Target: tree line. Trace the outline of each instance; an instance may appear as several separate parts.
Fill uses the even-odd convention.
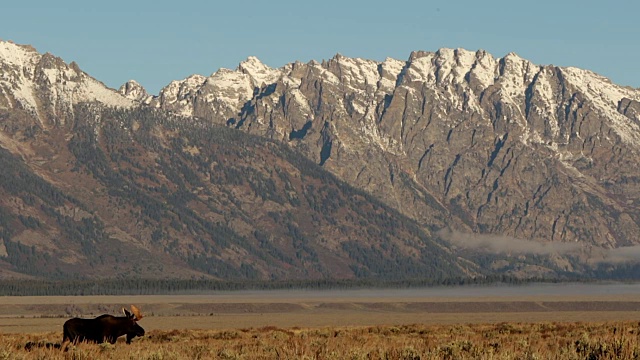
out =
[[[367,279],[328,279],[306,280],[258,281],[227,281],[203,279],[111,279],[89,280],[0,280],[0,296],[77,296],[100,295],[169,295],[182,294],[186,295],[219,292],[251,290],[345,290],[368,289],[392,289],[452,286],[503,285],[519,285],[537,283],[591,282],[583,278],[568,278],[564,279],[550,278],[534,278],[524,279],[502,275],[470,278],[465,277],[442,279],[427,279],[383,280],[371,278]]]

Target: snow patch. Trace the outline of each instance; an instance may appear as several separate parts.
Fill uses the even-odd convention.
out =
[[[203,86],[203,90],[208,93],[212,94],[215,100],[223,102],[227,104],[231,107],[237,109],[248,100],[252,98],[254,89],[250,76],[246,74],[223,68],[216,72],[206,80]]]
[[[434,62],[435,54],[429,52],[428,54],[412,60],[407,68],[406,73],[404,79],[407,81],[413,81],[425,83],[431,85],[435,85],[435,81],[436,79],[435,75],[436,69]]]
[[[406,62],[390,58],[386,58],[385,61],[380,64],[380,71],[381,69],[380,78],[378,84],[378,89],[384,93],[388,94],[392,93],[396,86],[397,80],[404,67]]]
[[[238,71],[248,75],[253,79],[253,84],[257,87],[274,83],[283,75],[282,71],[272,68],[264,64],[256,57],[250,56],[244,61],[240,63],[238,67]]]
[[[456,65],[453,69],[453,75],[455,83],[460,84],[466,82],[465,77],[471,70],[476,60],[476,54],[477,53],[462,49],[455,49],[454,53]]]
[[[394,79],[395,78],[400,74],[404,67],[406,63],[407,62],[391,58],[386,58],[384,62],[382,62],[381,66],[383,70],[383,72],[392,75]],[[383,76],[385,75],[384,73]]]
[[[14,65],[22,67],[28,65],[34,66],[39,60],[41,56],[35,49],[29,46],[19,45],[15,44],[11,42],[0,41],[0,60],[7,64]]]
[[[610,120],[610,124],[624,142],[640,146],[640,127],[625,116],[621,114],[617,111],[618,102],[624,98],[628,98],[633,100],[640,101],[640,91],[626,88],[613,84],[610,80],[591,71],[579,69],[574,67],[565,67],[560,69],[567,80],[578,89],[591,101],[595,104],[594,110],[601,113],[602,116]]]
[[[312,112],[313,113],[309,105],[308,99],[305,96],[299,89],[292,89],[290,92],[293,97],[294,100],[298,105],[301,111],[307,116],[311,116]]]
[[[496,59],[485,51],[480,50],[475,53],[476,60],[470,72],[481,85],[481,89],[472,89],[479,92],[483,90],[494,84],[496,78],[497,68],[497,63]]]
[[[76,101],[73,103],[88,101],[86,102],[97,101],[109,106],[128,108],[134,105],[133,101],[123,96],[116,91],[107,87],[102,83],[86,75],[82,74],[81,79],[75,92],[77,95]]]
[[[340,85],[340,79],[333,73],[325,69],[320,63],[313,61],[309,63],[309,66],[318,73],[319,77],[323,79],[325,81],[324,82],[335,85]]]
[[[407,79],[410,81],[418,81],[433,85],[437,83],[444,83],[459,84],[465,86],[467,83],[467,75],[473,72],[485,87],[493,83],[496,61],[489,55],[484,52],[474,52],[463,49],[455,49],[443,48],[434,53],[415,53],[411,61],[407,70]]]
[[[77,71],[63,63],[57,68],[41,68],[46,79],[37,79],[45,82],[48,92],[46,96],[56,110],[58,101],[70,105],[85,101],[102,103],[109,106],[128,107],[134,105],[131,101],[98,81],[83,73]],[[35,94],[36,83],[35,74],[43,56],[30,46],[17,45],[13,43],[0,41],[0,65],[3,69],[2,76],[0,83],[15,99],[22,107],[39,118],[39,102]]]
[[[342,80],[341,82],[353,88],[360,90],[366,89],[368,87],[377,86],[380,76],[378,70],[378,62],[359,58],[350,58],[339,55],[333,59],[337,62],[339,69],[339,74],[335,74]]]
[[[18,87],[13,87],[13,94],[16,99],[24,109],[34,114],[39,118],[39,115],[36,98],[34,94],[32,85],[24,82],[21,82],[13,85]],[[11,88],[11,84],[9,84],[9,88]]]
[[[510,53],[501,59],[503,68],[500,77],[501,87],[505,90],[501,93],[505,95],[505,99],[521,98],[525,96],[525,92],[527,87],[533,80],[537,73],[538,73],[543,69],[539,66],[537,66],[513,53]]]

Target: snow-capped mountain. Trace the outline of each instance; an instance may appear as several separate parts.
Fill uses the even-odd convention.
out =
[[[279,144],[197,119],[171,115],[147,106],[161,100],[149,97],[140,85],[131,80],[116,92],[50,54],[40,55],[31,48],[4,42],[0,58],[3,99],[0,115],[0,278],[108,278],[113,277],[247,279],[332,279],[374,277],[400,279],[422,273],[437,281],[478,271],[460,263],[435,237],[376,199],[345,184],[283,144]],[[269,69],[250,59],[241,68],[253,75],[220,70],[213,81],[197,76],[170,85],[161,99],[180,98],[175,109],[200,85],[216,94],[218,110],[227,111],[254,94],[244,85],[259,86],[273,79]],[[368,234],[385,233],[388,224],[394,224],[393,232],[371,240]],[[342,213],[343,219],[332,218],[333,210]]]
[[[150,95],[132,79],[116,91],[55,56],[8,42],[0,42],[0,165],[16,176],[0,176],[0,238],[0,277],[6,261],[15,267],[27,253],[59,254],[66,252],[52,268],[90,262],[96,275],[113,263],[92,257],[94,249],[135,249],[145,253],[148,272],[171,262],[174,274],[270,278],[365,277],[388,273],[398,277],[435,272],[439,277],[507,273],[519,276],[542,276],[567,272],[583,274],[605,262],[623,262],[633,258],[640,239],[640,90],[612,84],[607,78],[583,69],[534,64],[512,53],[498,59],[483,50],[441,49],[435,52],[415,51],[405,60],[374,61],[337,55],[327,61],[295,62],[273,69],[251,56],[234,69],[220,69],[209,76],[195,75],[168,84],[158,95]],[[347,188],[323,170],[365,193]],[[493,256],[478,258],[479,249],[489,250]],[[384,206],[366,198],[365,192],[384,202]],[[31,179],[22,184],[11,179],[20,176]],[[420,225],[416,230],[404,216]],[[301,161],[300,154],[317,165]]]
[[[0,109],[18,109],[34,116],[44,127],[57,123],[64,123],[73,113],[73,105],[83,102],[95,102],[110,106],[123,107],[131,107],[134,103],[85,73],[74,63],[67,65],[63,60],[48,53],[40,54],[31,46],[18,45],[11,42],[0,41]]]
[[[638,169],[640,150],[640,90],[615,85],[600,75],[579,68],[536,65],[512,53],[498,59],[483,50],[441,49],[436,52],[414,51],[406,61],[390,59],[380,62],[337,55],[328,61],[290,64],[278,69],[271,69],[252,56],[234,70],[222,69],[207,77],[195,75],[164,87],[159,96],[146,99],[151,106],[201,118],[288,143],[347,182],[372,193],[422,224],[436,228],[450,227],[463,232],[496,234],[545,242],[584,242],[601,247],[616,247],[638,243],[640,231],[640,174]]]

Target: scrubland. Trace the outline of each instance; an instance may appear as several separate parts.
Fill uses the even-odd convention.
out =
[[[45,346],[60,342],[60,334],[56,332],[3,334],[0,338],[0,359],[230,359],[468,359],[635,359],[640,358],[639,334],[640,324],[634,321],[619,321],[615,322],[552,322],[430,325],[419,324],[395,326],[388,325],[341,327],[302,328],[298,327],[282,328],[271,326],[252,328],[217,330],[150,330],[145,337],[135,339],[130,346],[121,340],[115,344],[81,344],[70,346],[65,351]],[[27,351],[24,347],[29,342],[40,344]]]
[[[0,359],[117,359],[148,360],[191,359],[412,359],[491,359],[495,360],[536,359],[574,360],[581,359],[640,359],[640,303],[637,291],[597,291],[567,295],[555,295],[536,290],[534,294],[501,294],[493,289],[473,288],[470,295],[440,291],[437,296],[424,292],[266,292],[217,294],[197,296],[0,297]],[[62,324],[71,316],[91,317],[104,313],[116,314],[127,304],[137,304],[145,315],[140,322],[147,334],[127,345],[122,337],[116,344],[80,344],[56,348],[62,337]]]

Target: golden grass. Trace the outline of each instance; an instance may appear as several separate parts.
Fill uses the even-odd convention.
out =
[[[356,292],[341,294],[317,294],[282,292],[253,293],[188,296],[102,297],[0,297],[0,359],[327,359],[558,359],[640,359],[638,340],[640,328],[640,302],[633,295],[571,296],[528,296],[457,298],[425,297],[410,293],[400,296],[373,296]],[[128,304],[138,304],[146,316],[140,323],[147,331],[147,336],[135,339],[131,345],[124,344],[124,338],[114,345],[79,344],[66,352],[44,347],[36,347],[29,351],[24,348],[27,343],[60,343],[63,322],[71,316],[67,311],[69,305],[85,318],[106,312],[115,313]]]
[[[60,341],[60,333],[4,334],[0,337],[0,359],[208,359],[460,359],[494,359],[498,360],[517,359],[640,359],[639,333],[640,323],[628,322],[562,322],[423,325],[298,328],[281,328],[273,326],[254,328],[218,330],[151,330],[142,338],[136,338],[131,345],[124,344],[123,339],[114,345],[79,344],[66,352],[39,347],[27,352],[24,347],[27,342],[55,343]]]

